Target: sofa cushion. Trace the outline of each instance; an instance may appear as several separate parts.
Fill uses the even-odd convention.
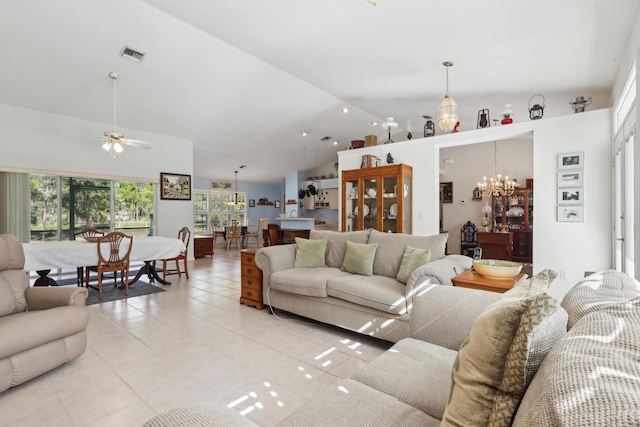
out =
[[[312,275],[307,268],[292,268],[272,273],[270,277],[270,287],[277,290],[290,293],[309,296],[320,297],[327,297],[327,280],[338,277],[347,276],[351,276],[349,272],[344,272],[336,268],[324,268],[314,269]]]
[[[581,281],[568,291],[563,299],[561,305],[569,314],[569,329],[583,316],[591,312],[597,311],[604,308],[618,306],[636,298],[640,296],[640,283],[628,275],[614,270],[606,270],[592,274]]]
[[[375,256],[378,245],[376,244],[363,244],[346,241],[346,250],[342,267],[342,270],[348,272],[356,274],[369,276],[372,275]]]
[[[441,234],[429,236],[407,235],[392,233],[385,233],[375,230],[371,230],[368,243],[377,243],[379,246],[374,263],[373,274],[396,278],[401,264],[406,245],[421,249],[430,249],[430,260],[434,261],[442,258],[446,255],[444,250],[447,240],[448,234]]]
[[[327,239],[310,240],[297,237],[295,239],[297,249],[296,250],[296,255],[294,263],[294,267],[299,268],[304,268],[325,267],[325,255],[327,243]]]
[[[411,338],[405,338],[361,369],[352,378],[382,392],[395,397],[401,401],[420,410],[437,419],[442,419],[451,385],[451,377],[450,370],[458,352],[427,342]]]
[[[352,274],[348,276],[332,278],[327,281],[327,295],[389,313],[397,314],[401,315],[407,313],[405,293],[406,287],[396,280],[383,276],[365,276]]]
[[[367,243],[370,232],[369,230],[365,230],[349,232],[340,232],[325,230],[311,230],[309,239],[315,240],[318,239],[327,239],[327,251],[326,262],[327,266],[332,267],[341,268],[343,264],[346,250],[346,242],[351,241],[357,243]]]
[[[430,261],[430,249],[422,249],[414,248],[408,245],[405,248],[402,260],[396,278],[400,282],[406,284],[409,277],[414,270]]]
[[[315,397],[303,405],[277,425],[280,427],[310,427],[314,426],[323,427],[332,426],[411,427],[439,427],[440,421],[411,406],[404,403],[393,397],[351,379],[345,379],[329,387],[327,391]]]
[[[640,324],[640,297],[630,301],[607,307],[582,316],[562,339],[554,346],[545,359],[526,392],[514,420],[514,426],[522,427],[534,425],[543,426],[561,425],[572,426],[614,426],[637,425],[640,418]],[[592,292],[602,290],[595,287]]]
[[[555,274],[545,270],[535,277],[508,291],[499,299],[488,306],[475,322],[468,336],[461,346],[452,374],[453,383],[442,425],[476,425],[509,426],[518,404],[529,382],[536,372],[538,367],[552,346],[566,331],[567,315],[554,298],[540,288],[554,279]]]

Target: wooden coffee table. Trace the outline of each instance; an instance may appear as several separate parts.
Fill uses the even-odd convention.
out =
[[[453,285],[459,287],[483,290],[488,291],[502,293],[510,289],[517,284],[527,279],[529,275],[521,273],[510,279],[490,279],[482,276],[472,269],[466,271],[452,279]]]

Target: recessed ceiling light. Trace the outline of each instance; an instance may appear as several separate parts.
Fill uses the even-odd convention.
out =
[[[307,132],[303,132],[302,131],[301,136],[306,136],[309,134]]]
[[[377,121],[373,121],[371,124],[371,125],[376,126],[378,125],[378,122]]]
[[[349,112],[349,108],[347,107],[343,107],[342,110],[342,112],[346,114],[347,113]]]
[[[338,145],[338,141],[333,141],[333,145]]]

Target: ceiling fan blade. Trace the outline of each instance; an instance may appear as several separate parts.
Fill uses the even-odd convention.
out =
[[[122,138],[121,137],[120,142],[126,145],[138,148],[149,149],[153,148],[151,142],[142,140],[126,138]]]

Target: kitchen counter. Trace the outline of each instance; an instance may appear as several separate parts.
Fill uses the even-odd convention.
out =
[[[280,221],[280,225],[281,229],[306,230],[310,230],[314,229],[315,218],[295,217],[286,217],[284,218],[276,218],[275,221]]]

